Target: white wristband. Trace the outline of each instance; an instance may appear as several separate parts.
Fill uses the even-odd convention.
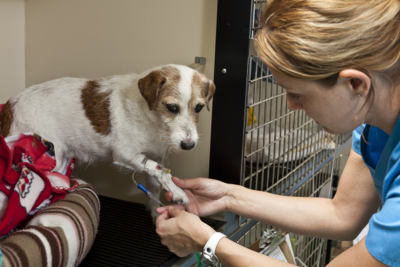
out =
[[[212,255],[218,259],[215,254],[215,251],[218,244],[220,240],[224,237],[226,237],[227,236],[219,232],[215,232],[209,239],[204,247],[203,252]]]

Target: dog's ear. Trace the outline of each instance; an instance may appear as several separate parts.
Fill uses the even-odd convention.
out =
[[[157,99],[158,97],[158,92],[160,89],[164,84],[166,80],[166,78],[162,73],[162,72],[158,70],[150,72],[147,76],[146,76],[138,81],[138,86],[140,91],[142,95],[146,100],[149,106],[149,109],[152,110],[155,108]]]
[[[212,98],[215,92],[216,88],[214,83],[210,80],[209,80],[207,84],[204,88],[204,95],[205,97],[207,110],[210,111],[209,106],[209,102]]]

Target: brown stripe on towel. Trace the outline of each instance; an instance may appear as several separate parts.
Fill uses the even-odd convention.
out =
[[[77,231],[78,238],[77,242],[78,248],[78,252],[77,259],[79,263],[81,259],[82,254],[83,256],[84,245],[86,242],[86,240],[83,228],[79,220],[74,214],[67,210],[54,207],[51,208],[46,210],[46,215],[53,214],[61,214],[69,218],[74,224]]]
[[[43,235],[45,237],[49,244],[51,252],[52,258],[51,267],[56,267],[60,266],[60,261],[62,253],[62,251],[59,251],[58,247],[58,243],[56,237],[47,229],[43,227],[35,226],[29,226],[25,229],[33,229],[37,231]]]
[[[79,185],[79,187],[73,192],[68,195],[75,194],[80,195],[90,203],[90,207],[94,210],[97,215],[100,211],[100,203],[98,198],[96,194],[95,195],[95,191],[91,186],[83,185]],[[98,220],[98,215],[97,218]]]
[[[94,217],[90,215],[86,208],[82,204],[77,201],[69,200],[61,200],[53,204],[63,204],[63,206],[69,207],[78,213],[83,221],[85,225],[90,226],[90,229],[86,229],[88,230],[88,241],[90,244],[93,243],[97,227],[95,227],[94,223],[93,223],[95,219]],[[76,196],[74,193],[75,197],[79,197],[80,196]]]
[[[13,252],[9,255],[13,254],[11,258],[12,258],[13,263],[12,267],[17,266],[34,266],[29,264],[28,258],[24,250],[18,245],[12,242],[6,242],[6,241],[9,237],[4,240],[1,247],[2,251],[5,248],[9,248],[10,252],[12,251]],[[5,256],[4,254],[3,257]]]
[[[29,264],[36,267],[37,266],[43,266],[43,267],[47,266],[47,260],[45,248],[42,242],[39,237],[32,233],[27,231],[22,231],[14,232],[14,239],[13,241],[18,244],[22,251],[23,247],[27,253],[28,259]],[[40,255],[40,257],[37,257],[33,255]]]
[[[18,266],[20,263],[17,256],[13,250],[5,246],[1,246],[2,257],[2,261],[3,261],[2,267],[6,267],[11,266],[11,267],[16,266]]]
[[[85,242],[89,247],[91,245],[87,242],[85,233],[84,226],[79,219],[79,215],[76,214],[65,208],[65,205],[59,208],[55,206],[49,206],[49,207],[46,212],[46,215],[53,214],[60,214],[65,216],[69,218],[74,224],[75,228],[77,231],[78,239],[79,239],[77,244],[78,246],[78,254],[77,258],[80,262],[82,256],[84,252],[85,246],[84,247]]]
[[[94,81],[87,81],[86,85],[81,90],[81,100],[85,114],[88,119],[96,132],[102,135],[107,135],[111,132],[110,113],[110,102],[109,98],[110,94],[109,92],[101,93],[98,90],[100,86],[98,82]]]
[[[96,197],[92,194],[86,193],[89,191],[85,190],[77,190],[73,193],[81,196],[89,202],[91,206],[94,210],[96,215],[96,220],[99,221],[99,211],[100,209],[99,204]]]
[[[60,242],[61,250],[62,251],[61,266],[66,266],[66,265],[68,262],[69,250],[68,245],[68,241],[66,237],[65,236],[64,229],[60,227],[48,227],[48,229],[52,231],[57,237]]]

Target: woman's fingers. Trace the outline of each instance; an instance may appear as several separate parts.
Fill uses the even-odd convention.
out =
[[[215,231],[210,227],[205,224],[196,216],[179,209],[179,205],[175,206],[170,206],[159,208],[158,207],[157,212],[162,212],[156,221],[156,231],[160,238],[162,244],[168,247],[170,251],[181,257],[185,256],[195,251],[201,251],[208,239]]]
[[[166,208],[164,207],[160,207],[156,209],[156,212],[160,214],[161,214],[166,211]]]
[[[177,216],[183,211],[181,210],[171,206],[166,207],[168,208],[169,216],[172,218]]]
[[[169,205],[171,206],[164,207],[160,207],[156,209],[156,212],[160,214],[164,213],[165,211],[169,211],[171,209],[181,210],[185,210],[185,206],[181,205]]]
[[[200,179],[196,178],[197,179],[180,179],[176,177],[172,177],[172,181],[179,187],[183,189],[194,189],[199,187],[201,183]]]
[[[198,187],[199,186],[199,182],[198,179],[180,179],[176,177],[172,177],[172,181],[179,187],[183,189],[193,189]],[[172,192],[168,191],[165,194],[165,200],[168,202],[172,202],[173,194]]]
[[[184,210],[185,212],[186,208],[186,207],[182,205],[175,204],[167,207],[170,207],[174,209],[180,210]]]
[[[172,202],[173,194],[173,193],[169,191],[165,193],[164,197],[167,202]]]
[[[169,219],[170,217],[169,211],[168,210],[164,208],[165,209],[158,217],[156,221],[156,226],[157,224],[157,223],[161,223],[161,222]]]

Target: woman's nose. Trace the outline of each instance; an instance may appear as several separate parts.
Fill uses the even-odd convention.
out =
[[[298,101],[298,100],[287,98],[287,104],[288,108],[292,111],[304,109],[303,108],[302,104]]]

